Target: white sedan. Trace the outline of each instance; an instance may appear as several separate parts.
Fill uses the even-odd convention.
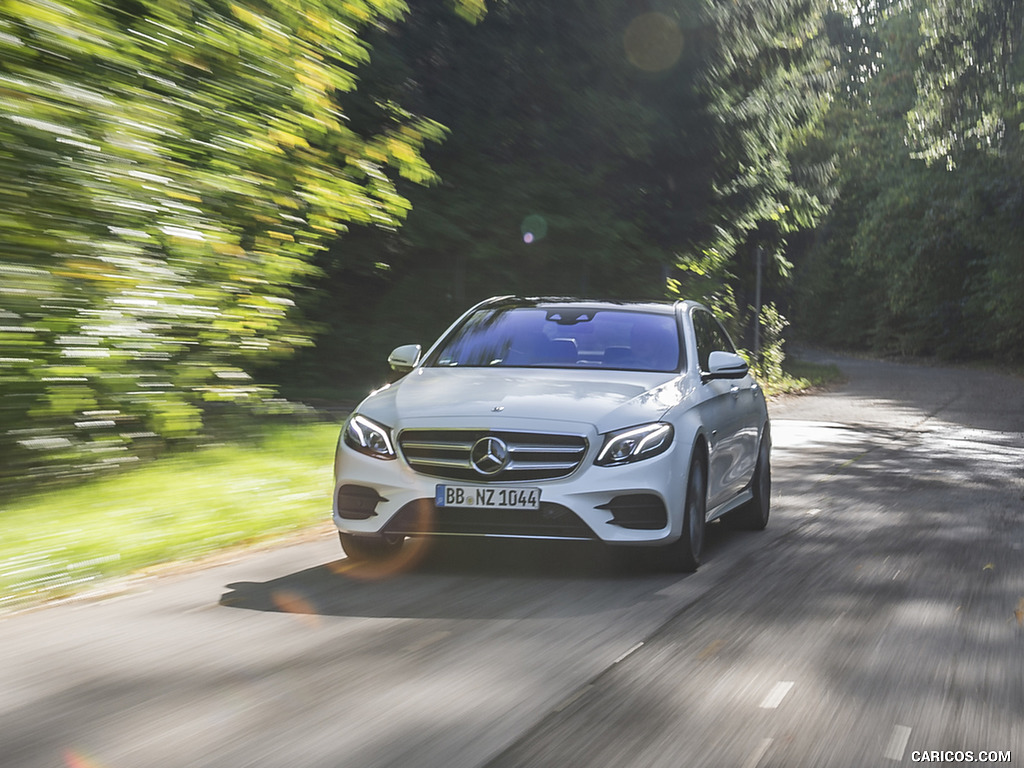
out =
[[[692,572],[700,564],[706,523],[726,514],[747,528],[763,529],[768,521],[770,497],[770,428],[764,396],[720,323],[706,307],[692,301],[639,303],[503,297],[480,302],[458,319],[424,355],[419,345],[398,347],[388,361],[401,378],[363,399],[344,425],[336,453],[333,516],[345,552],[353,559],[386,558],[399,550],[408,536],[465,536],[602,541],[612,545],[663,546],[677,569]]]

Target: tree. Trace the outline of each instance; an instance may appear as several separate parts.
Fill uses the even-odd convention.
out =
[[[949,0],[918,0],[922,35],[921,60],[917,81],[917,101],[908,117],[910,133],[924,159],[931,161],[943,159],[951,169],[961,155],[975,153],[1010,153],[1019,164],[1023,145],[1020,136],[1024,108],[1020,100],[1024,61],[1019,50],[1024,24],[1024,4],[1016,0],[976,0],[966,3]]]
[[[475,27],[451,16],[441,0],[421,1],[401,26],[384,26],[373,37],[374,58],[365,74],[372,87],[354,95],[364,106],[349,111],[374,122],[373,102],[396,99],[449,128],[448,140],[426,152],[441,181],[437,187],[407,190],[413,207],[406,225],[396,233],[368,232],[344,241],[320,262],[326,276],[303,306],[324,325],[316,347],[299,355],[303,381],[327,372],[336,381],[370,355],[373,363],[359,372],[371,377],[389,345],[430,338],[472,301],[495,293],[592,294],[628,298],[663,298],[668,276],[687,297],[728,297],[752,274],[745,261],[753,241],[768,243],[778,272],[786,267],[781,256],[787,234],[811,224],[823,209],[831,160],[807,149],[833,84],[820,2],[752,2],[710,4],[694,0],[632,4],[575,0],[556,4],[531,0],[495,4]],[[379,256],[374,270],[363,269],[371,252]]]
[[[1021,223],[1024,207],[1016,138],[982,128],[995,126],[985,115],[997,115],[1009,127],[1016,106],[1003,87],[1014,90],[1015,55],[997,20],[1013,19],[1011,6],[982,2],[962,6],[921,0],[907,4],[895,4],[872,15],[848,16],[842,25],[847,59],[848,97],[834,107],[826,130],[840,158],[840,195],[813,246],[800,260],[797,277],[801,312],[796,320],[805,333],[825,342],[903,354],[937,354],[945,357],[1020,356],[1024,332],[1024,268]],[[862,52],[874,50],[875,67],[864,69]],[[980,60],[982,50],[995,58]]]
[[[435,179],[421,153],[426,142],[441,139],[442,128],[390,102],[380,106],[388,117],[374,133],[360,134],[347,126],[337,99],[357,86],[356,72],[370,57],[361,35],[381,21],[397,22],[406,9],[401,0],[270,0],[257,4],[170,0],[77,0],[72,4],[7,0],[0,7],[0,224],[6,236],[0,258],[0,344],[4,360],[0,368],[0,480],[33,479],[38,472],[79,473],[84,465],[114,467],[165,441],[197,434],[210,403],[261,403],[270,392],[249,375],[254,365],[308,343],[308,334],[291,311],[293,290],[314,272],[310,257],[355,224],[397,228],[410,206],[395,186],[396,175],[421,184]],[[477,4],[466,0],[459,7],[469,13]]]

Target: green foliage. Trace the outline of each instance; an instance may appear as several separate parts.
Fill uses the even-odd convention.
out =
[[[834,89],[833,52],[824,33],[825,2],[744,0],[715,6],[710,14],[716,42],[702,73],[703,89],[710,97],[709,111],[722,153],[715,180],[720,220],[719,248],[744,241],[748,233],[760,228],[783,235],[812,225],[825,210],[819,197],[826,190],[813,183],[812,172],[800,177],[793,163],[795,151],[810,139],[820,123]]]
[[[917,74],[917,102],[908,115],[910,134],[922,157],[930,162],[942,158],[951,169],[964,154],[1009,152],[1019,155],[1023,147],[1020,135],[1024,110],[1024,64],[1019,49],[1024,26],[1024,5],[1016,0],[973,0],[967,3],[950,0],[918,0],[914,5],[920,12],[921,34],[921,65]]]
[[[762,273],[767,295],[778,295],[788,281],[791,265],[785,255],[789,236],[812,226],[823,215],[832,194],[833,151],[823,147],[818,134],[836,85],[833,50],[825,31],[825,3],[749,1],[708,6],[700,60],[695,62],[694,77],[708,142],[702,151],[715,160],[707,166],[709,193],[698,213],[703,225],[674,242],[677,267],[669,286],[671,294],[704,300],[723,317],[732,335],[752,341],[750,331],[757,320],[752,304],[757,250],[766,256]]]
[[[1020,359],[1024,329],[1022,222],[1024,214],[1018,143],[1009,133],[979,131],[986,115],[998,113],[1005,128],[1013,127],[1015,105],[1005,95],[1023,83],[1013,54],[1001,47],[1004,32],[1012,31],[1016,11],[998,3],[953,4],[920,0],[871,17],[868,27],[844,27],[844,50],[875,50],[874,67],[865,71],[862,56],[846,61],[848,77],[860,81],[833,110],[826,129],[841,160],[840,196],[809,252],[801,258],[797,273],[799,304],[796,322],[806,335],[828,342],[898,354]]]
[[[792,358],[787,358],[782,367],[780,375],[771,379],[759,378],[759,382],[766,396],[771,397],[783,394],[790,394],[804,392],[812,388],[826,387],[844,380],[841,372],[836,365],[823,365]]]
[[[758,320],[760,328],[760,347],[758,356],[754,363],[755,370],[759,378],[770,381],[779,381],[783,376],[783,364],[785,359],[784,344],[784,330],[789,324],[772,302],[762,307]]]
[[[354,224],[397,228],[410,206],[396,188],[395,176],[420,184],[436,180],[421,154],[424,144],[444,135],[438,123],[411,115],[391,100],[377,105],[385,117],[375,131],[359,133],[348,126],[338,99],[356,88],[356,70],[369,60],[369,48],[360,36],[382,21],[397,21],[406,10],[401,0],[268,0],[259,4],[136,0],[55,2],[7,0],[0,6],[0,227],[4,232],[0,270],[0,482],[123,465],[169,441],[196,435],[211,405],[259,404],[270,393],[249,375],[253,367],[308,343],[308,331],[294,312],[293,290],[316,273],[311,257]]]
[[[732,319],[731,330],[749,328],[754,245],[761,242],[770,258],[765,281],[777,293],[787,280],[786,237],[816,221],[827,199],[832,167],[814,134],[834,84],[821,0],[711,4],[695,0],[671,0],[640,9],[618,3],[577,0],[555,4],[533,0],[495,4],[475,27],[448,13],[448,0],[420,0],[400,27],[387,26],[372,39],[375,57],[364,71],[367,84],[356,100],[400,99],[416,112],[429,115],[451,130],[445,144],[428,148],[430,163],[443,181],[435,188],[407,190],[414,209],[399,233],[359,232],[318,262],[325,275],[301,306],[322,325],[316,346],[283,371],[295,392],[312,377],[379,376],[386,349],[403,342],[428,341],[471,302],[493,294],[575,294],[658,299],[666,294],[705,299]],[[362,268],[371,252],[389,268],[371,271]],[[373,122],[372,103],[348,111]]]

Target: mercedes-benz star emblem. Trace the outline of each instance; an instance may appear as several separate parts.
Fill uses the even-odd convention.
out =
[[[510,452],[504,441],[496,437],[488,436],[480,439],[472,446],[470,458],[473,465],[477,472],[484,475],[492,475],[496,474],[506,467],[510,458]]]

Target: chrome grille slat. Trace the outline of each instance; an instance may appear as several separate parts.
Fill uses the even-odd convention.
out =
[[[460,442],[445,442],[435,441],[431,442],[419,441],[408,441],[403,443],[403,447],[412,450],[460,450],[468,453],[472,447],[472,443]]]
[[[438,467],[447,467],[465,469],[472,469],[471,465],[468,459],[450,459],[423,457],[415,460],[416,465],[424,465]]]
[[[526,446],[520,445],[515,445],[514,447],[510,446],[510,449],[513,455],[525,453],[573,454],[580,455],[585,451],[585,446],[576,447],[568,446],[552,446],[530,445]]]
[[[588,447],[586,438],[581,435],[470,429],[407,429],[399,434],[398,441],[403,457],[413,470],[425,475],[464,482],[524,482],[565,477],[577,469],[584,458]],[[509,463],[502,471],[492,475],[485,475],[477,471],[471,461],[471,451],[477,441],[487,436],[498,437],[506,444],[509,452]]]
[[[506,467],[505,472],[511,472],[527,470],[572,470],[579,462],[519,462],[513,461]]]

